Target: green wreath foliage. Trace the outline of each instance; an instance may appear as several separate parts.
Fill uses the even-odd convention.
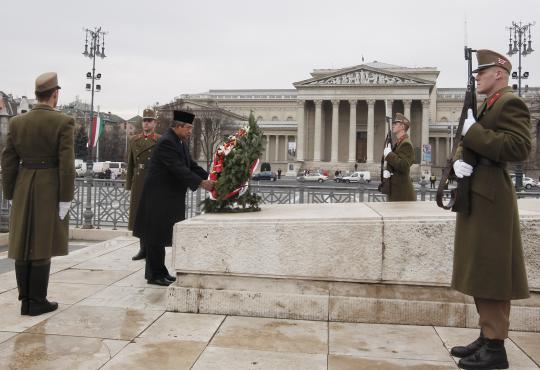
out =
[[[203,211],[208,213],[227,212],[240,212],[259,211],[260,196],[251,193],[250,188],[241,196],[236,195],[230,198],[224,198],[230,193],[236,189],[240,184],[243,184],[250,179],[250,169],[253,163],[261,156],[263,149],[263,137],[262,132],[256,122],[252,111],[249,117],[248,130],[246,135],[239,137],[237,136],[236,144],[224,159],[222,172],[214,185],[217,192],[217,196],[215,200],[208,198],[202,201]]]

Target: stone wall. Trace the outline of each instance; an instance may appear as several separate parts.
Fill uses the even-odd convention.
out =
[[[339,321],[376,322],[474,327],[478,321],[471,298],[449,289],[452,267],[455,214],[440,209],[432,202],[406,203],[366,203],[281,205],[265,206],[260,213],[232,214],[207,214],[176,224],[174,233],[173,266],[179,280],[169,288],[169,310],[175,311]],[[540,331],[540,204],[540,200],[520,200],[520,213],[525,254],[532,295],[530,299],[514,302],[512,329]]]

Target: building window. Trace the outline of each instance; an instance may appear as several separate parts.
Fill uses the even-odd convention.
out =
[[[287,121],[293,121],[293,117],[292,116],[288,116],[287,119]]]
[[[277,116],[273,116],[272,119],[272,121],[278,121],[278,117]]]
[[[258,116],[257,119],[258,123],[259,122],[263,120],[263,117],[262,116]]]

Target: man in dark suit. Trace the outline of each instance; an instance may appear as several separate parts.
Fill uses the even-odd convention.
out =
[[[38,102],[29,112],[13,118],[10,122],[6,145],[2,155],[2,181],[4,197],[12,202],[8,257],[15,260],[16,279],[21,303],[21,314],[34,316],[53,311],[58,308],[58,304],[47,300],[48,283],[52,256],[68,255],[68,243],[69,209],[74,193],[75,168],[74,149],[74,122],[73,118],[55,111],[58,100],[60,88],[56,73],[48,72],[37,77],[35,84],[35,92]]]
[[[187,146],[187,142],[192,132],[194,115],[190,113],[181,111],[174,111],[174,120],[169,129],[158,141],[151,158],[144,184],[140,202],[135,221],[133,235],[140,238],[147,249],[146,256],[145,278],[149,284],[167,286],[177,279],[170,275],[165,266],[165,246],[172,244],[172,237],[174,224],[185,219],[185,197],[188,187],[193,191],[200,187],[209,191],[213,189],[213,181],[205,180],[209,174],[191,159]]]

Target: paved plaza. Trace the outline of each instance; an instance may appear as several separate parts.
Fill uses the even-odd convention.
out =
[[[456,362],[448,353],[452,345],[467,343],[477,336],[479,330],[441,327],[289,320],[202,314],[166,313],[167,289],[146,284],[144,277],[144,261],[132,261],[131,257],[138,249],[138,240],[128,237],[119,237],[112,240],[88,245],[74,251],[68,256],[53,259],[48,297],[59,302],[60,307],[57,311],[37,317],[21,316],[14,271],[0,273],[0,369],[37,369],[41,370],[78,369],[111,369],[278,370],[291,370],[430,369],[457,369]],[[538,369],[540,364],[540,333],[511,332],[507,345],[511,369]],[[167,260],[170,267],[171,255],[168,247]],[[6,252],[1,252],[0,259],[6,259]]]

